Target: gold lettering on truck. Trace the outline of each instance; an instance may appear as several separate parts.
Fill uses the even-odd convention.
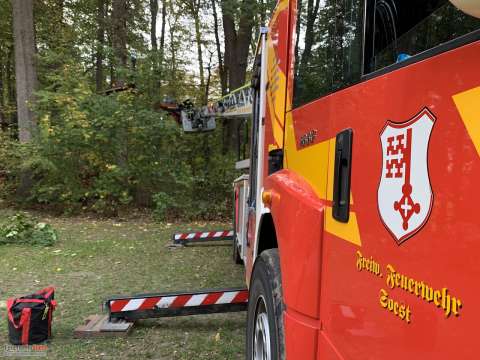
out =
[[[436,289],[424,282],[416,280],[400,273],[396,272],[393,266],[388,263],[386,267],[387,271],[387,276],[386,280],[387,286],[391,289],[399,288],[420,298],[429,303],[433,303],[437,307],[442,309],[447,319],[452,314],[459,317],[462,304],[461,300],[449,294],[448,288]]]
[[[373,257],[367,258],[362,255],[360,251],[357,250],[356,254],[357,254],[356,266],[359,271],[365,270],[374,274],[379,277],[381,274],[380,268],[380,264],[373,259]]]
[[[458,317],[463,306],[462,302],[459,298],[452,295],[447,287],[435,288],[424,281],[420,281],[398,272],[395,269],[392,264],[387,264],[386,269],[387,273],[386,280],[387,289],[380,288],[379,299],[379,305],[383,308],[407,323],[411,323],[412,313],[410,306],[404,302],[396,300],[390,296],[389,289],[393,290],[397,288],[406,292],[442,310],[446,319],[452,315]],[[381,278],[383,277],[380,263],[371,256],[367,257],[357,250],[355,263],[356,269],[360,272],[366,272]]]
[[[396,316],[408,323],[412,322],[411,321],[411,313],[410,306],[399,302],[389,297],[389,295],[387,291],[381,288],[380,293],[380,305],[387,310],[391,312]]]

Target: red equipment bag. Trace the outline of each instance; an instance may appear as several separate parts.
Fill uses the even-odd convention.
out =
[[[51,337],[51,327],[53,311],[57,305],[54,299],[54,287],[48,287],[33,294],[13,299],[7,299],[9,341],[14,345],[25,345],[41,343]]]

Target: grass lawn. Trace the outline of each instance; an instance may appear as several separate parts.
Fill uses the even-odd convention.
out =
[[[73,330],[89,315],[101,313],[101,302],[110,295],[237,286],[243,286],[243,267],[233,264],[230,246],[216,244],[212,246],[198,245],[173,250],[166,247],[171,241],[171,235],[174,230],[213,228],[225,228],[226,224],[157,224],[150,220],[136,219],[122,221],[79,218],[56,218],[39,216],[42,220],[50,223],[58,230],[59,240],[56,245],[48,248],[10,245],[0,246],[0,345],[7,344],[7,330],[5,301],[8,297],[25,295],[49,285],[55,286],[58,307],[54,314],[53,329],[53,338],[48,347],[48,359],[230,359],[243,359],[244,355],[246,313],[206,315],[139,321],[127,338],[79,340],[73,338]],[[0,209],[0,223],[12,212]],[[4,350],[2,345],[0,359]]]

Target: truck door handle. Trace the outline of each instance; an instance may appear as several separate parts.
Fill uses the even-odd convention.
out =
[[[351,129],[346,129],[337,134],[336,139],[335,153],[334,176],[333,199],[333,209],[332,214],[333,218],[340,222],[348,222],[349,218],[351,175],[352,150],[353,130]]]

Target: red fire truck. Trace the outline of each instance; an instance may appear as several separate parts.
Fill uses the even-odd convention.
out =
[[[258,52],[253,81],[253,127],[249,177],[244,176],[235,183],[236,205],[236,259],[244,261],[249,289],[247,343],[247,359],[479,359],[475,330],[480,322],[480,294],[475,281],[479,278],[480,224],[478,217],[480,166],[480,22],[480,4],[478,0],[457,1],[437,0],[279,0]]]
[[[480,202],[480,82],[480,0],[279,0],[267,29],[262,27],[250,89],[236,91],[216,107],[196,111],[189,105],[178,109],[186,132],[213,130],[216,112],[236,116],[252,115],[250,159],[237,163],[237,167],[250,170],[234,182],[235,201],[234,230],[173,235],[174,242],[233,239],[234,261],[245,264],[247,289],[224,289],[116,297],[106,301],[111,320],[213,313],[247,310],[247,358],[256,360],[291,359],[298,360],[479,359],[475,330],[480,322],[480,293],[475,282],[479,278],[480,226],[477,207]]]

